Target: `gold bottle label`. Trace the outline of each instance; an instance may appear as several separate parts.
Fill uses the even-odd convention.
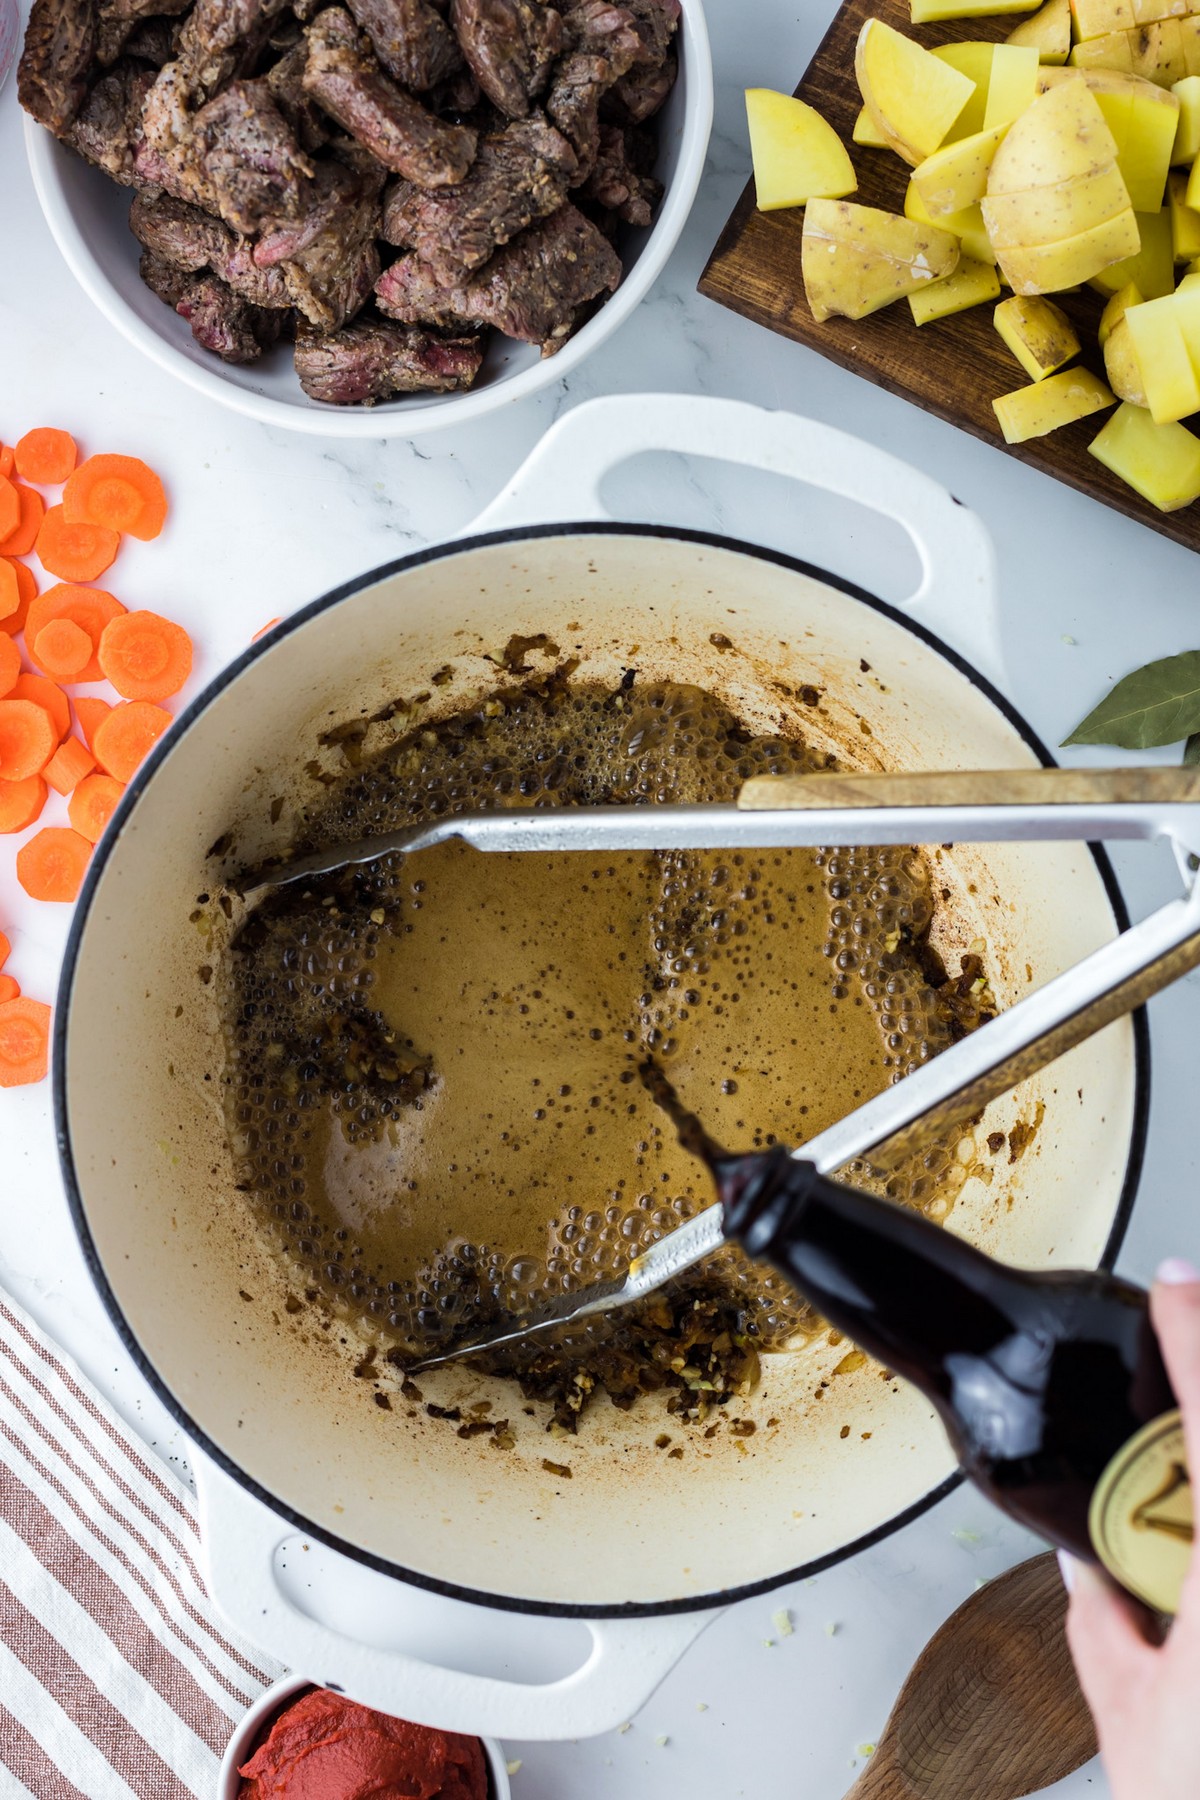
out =
[[[1119,1583],[1157,1612],[1174,1614],[1193,1548],[1193,1505],[1180,1412],[1173,1411],[1151,1422],[1123,1446],[1104,1471],[1093,1495],[1089,1515],[1090,1536],[1101,1562]]]

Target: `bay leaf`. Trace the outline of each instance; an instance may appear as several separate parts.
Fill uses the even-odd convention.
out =
[[[1191,650],[1146,664],[1118,681],[1108,694],[1062,742],[1066,744],[1110,744],[1129,749],[1143,749],[1174,743],[1200,732],[1200,650]]]

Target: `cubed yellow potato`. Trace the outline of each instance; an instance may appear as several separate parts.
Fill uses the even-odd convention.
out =
[[[1104,295],[1114,294],[1130,282],[1138,287],[1144,299],[1158,298],[1171,292],[1174,285],[1174,263],[1170,214],[1164,207],[1158,213],[1135,214],[1141,246],[1134,256],[1099,271],[1089,284]]]
[[[1132,29],[1136,23],[1131,0],[1069,0],[1077,39],[1087,40]]]
[[[912,23],[925,24],[969,18],[1001,16],[1031,13],[1038,5],[1040,0],[910,0]]]
[[[1165,185],[1175,140],[1180,104],[1173,90],[1160,87],[1140,77],[1107,71],[1090,71],[1085,77],[1117,144],[1117,163],[1130,194],[1130,202],[1136,212],[1157,212],[1163,203]]]
[[[1135,283],[1129,281],[1109,299],[1102,313],[1098,328],[1098,344],[1103,348],[1110,333],[1121,320],[1130,306],[1141,304],[1145,296],[1139,290]]]
[[[808,301],[815,319],[821,321],[835,314],[854,319],[862,318],[915,290],[954,272],[960,253],[958,240],[947,232],[887,212],[841,200],[814,199],[806,208],[802,236],[802,272]]]
[[[841,198],[856,191],[857,181],[851,160],[835,130],[814,108],[792,96],[761,88],[747,90],[745,95],[758,208],[765,211],[801,206],[814,197]]]
[[[1128,328],[1148,408],[1157,423],[1167,423],[1187,417],[1200,410],[1200,386],[1180,320],[1179,301],[1173,294],[1128,309],[1122,322]]]
[[[1014,296],[1001,302],[994,310],[993,321],[997,331],[1032,382],[1037,383],[1064,366],[1081,350],[1080,341],[1065,314],[1052,302],[1040,296]]]
[[[1200,75],[1200,14],[1190,13],[1178,20],[1179,32],[1184,64],[1184,77]]]
[[[888,148],[888,140],[873,118],[865,105],[860,108],[852,132],[853,142],[863,146],[879,148]]]
[[[943,216],[935,220],[924,204],[911,178],[906,191],[904,206],[905,216],[919,224],[936,226],[951,233],[959,240],[962,254],[972,260],[994,264],[996,259],[984,222],[981,207],[976,205],[958,213]]]
[[[1172,149],[1171,162],[1176,165],[1190,165],[1200,151],[1200,76],[1190,75],[1175,84],[1171,90],[1179,102],[1176,135]]]
[[[1008,35],[1007,43],[1036,47],[1042,65],[1060,65],[1066,62],[1072,43],[1070,0],[1046,0],[1037,13],[1020,22]]]
[[[1037,49],[1003,43],[996,46],[992,61],[984,115],[984,130],[1008,126],[1030,105],[1036,96],[1039,59]]]
[[[1136,216],[1129,210],[1073,237],[1041,245],[1011,247],[997,252],[998,266],[1015,293],[1026,295],[1059,292],[1089,281],[1102,269],[1135,253],[1139,242]]]
[[[931,216],[937,221],[944,215],[961,212],[979,203],[986,192],[989,166],[1008,127],[1001,126],[942,147],[918,165],[913,174],[912,181]]]
[[[907,296],[914,323],[918,326],[952,315],[997,298],[1001,292],[1000,283],[993,265],[962,258],[952,274]]]
[[[1089,446],[1089,453],[1158,509],[1166,513],[1177,510],[1200,498],[1200,441],[1184,426],[1177,423],[1157,424],[1144,409],[1126,402],[1113,414]]]
[[[988,190],[990,195],[1009,194],[1074,181],[1115,165],[1117,147],[1097,102],[1085,82],[1065,80],[1036,97],[1010,129],[992,161]]]
[[[943,142],[949,143],[983,130],[992,59],[996,46],[991,42],[967,40],[933,47],[930,53],[975,83],[974,91],[946,134]]]
[[[1194,161],[1189,173],[1184,197],[1186,205],[1193,210],[1200,209],[1200,171]]]
[[[974,92],[974,83],[966,76],[878,19],[865,20],[857,40],[855,69],[862,98],[892,148],[914,166],[936,150]]]
[[[995,399],[993,407],[1006,443],[1014,444],[1047,434],[1114,404],[1114,396],[1105,383],[1085,368],[1064,371]]]
[[[1187,204],[1187,195],[1189,178],[1173,170],[1168,179],[1168,209],[1172,236],[1173,258],[1175,262],[1187,262],[1200,255],[1200,213]]]
[[[1140,372],[1127,320],[1123,316],[1110,332],[1104,346],[1105,369],[1109,384],[1119,399],[1144,408],[1147,403]]]
[[[1129,32],[1123,31],[1109,33],[1097,38],[1075,43],[1068,58],[1070,66],[1083,69],[1092,67],[1118,70],[1133,74],[1134,64]]]
[[[1113,32],[1076,43],[1070,54],[1069,63],[1080,68],[1108,68],[1138,75],[1168,88],[1189,73],[1185,35],[1180,29],[1181,20],[1168,18],[1129,30]]]
[[[1115,164],[1084,177],[1015,194],[988,194],[980,204],[992,244],[998,253],[1014,245],[1051,244],[1130,211],[1126,187]]]

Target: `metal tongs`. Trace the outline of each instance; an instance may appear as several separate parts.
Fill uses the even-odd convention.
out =
[[[1132,1010],[1200,963],[1200,887],[1193,874],[1200,854],[1200,767],[1050,770],[883,775],[848,773],[756,778],[744,784],[735,805],[538,809],[446,817],[431,824],[347,846],[245,878],[239,886],[249,905],[274,889],[456,838],[483,852],[629,851],[1041,840],[1166,840],[1173,848],[1185,892],[793,1152],[826,1175],[871,1152],[899,1156],[927,1134],[965,1120],[1112,1021]],[[723,1208],[716,1202],[634,1260],[624,1277],[561,1296],[510,1328],[452,1348],[409,1367],[414,1372],[642,1299],[725,1244]]]

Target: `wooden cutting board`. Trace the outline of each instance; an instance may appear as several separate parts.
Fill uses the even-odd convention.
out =
[[[1088,454],[1088,446],[1110,414],[1097,415],[1023,445],[1005,446],[990,402],[997,396],[1025,384],[1025,375],[994,329],[991,303],[917,329],[905,300],[860,321],[835,318],[816,323],[806,302],[801,274],[802,210],[759,213],[751,180],[726,225],[700,281],[701,292],[753,320],[813,348],[835,362],[1191,548],[1200,550],[1200,501],[1172,514],[1160,513]],[[1003,38],[1014,21],[1001,18],[914,28],[906,0],[845,0],[796,92],[830,122],[849,147],[859,181],[856,202],[901,212],[909,170],[892,152],[854,145],[850,139],[861,100],[854,72],[854,47],[864,19],[878,17],[930,47],[957,38]],[[1105,368],[1094,335],[1104,300],[1090,289],[1053,298],[1073,320],[1084,347],[1083,362],[1103,378]]]

